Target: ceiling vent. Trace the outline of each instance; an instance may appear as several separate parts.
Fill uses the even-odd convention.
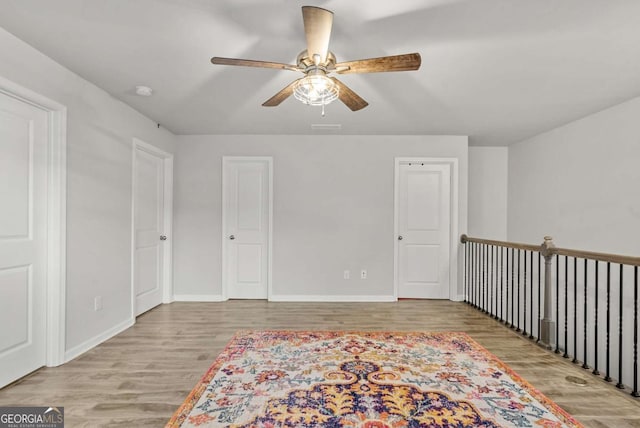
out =
[[[319,132],[337,132],[341,130],[342,125],[340,124],[311,124],[311,127],[312,131]]]

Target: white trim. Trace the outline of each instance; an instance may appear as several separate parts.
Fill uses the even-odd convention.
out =
[[[458,274],[458,254],[459,242],[458,238],[459,224],[459,158],[419,157],[396,157],[394,171],[394,234],[393,238],[394,252],[394,296],[397,300],[398,294],[398,274],[399,270],[398,263],[398,242],[396,238],[398,235],[398,208],[399,186],[399,168],[401,164],[410,162],[431,164],[432,165],[445,164],[450,166],[451,181],[450,216],[450,256],[449,279],[449,299],[456,302],[459,298],[457,282]]]
[[[226,235],[226,207],[225,207],[227,199],[226,183],[227,171],[228,168],[226,160],[227,158],[223,156],[222,159],[222,174],[221,181],[222,185],[221,194],[221,222],[222,220],[220,246],[221,244],[221,285],[222,297],[224,301],[228,300],[227,285],[227,264]]]
[[[0,76],[0,93],[4,94],[35,106],[47,112],[48,120],[48,131],[47,188],[47,254],[46,277],[46,351],[45,364],[50,367],[57,366],[65,362],[64,357],[66,334],[66,153],[67,131],[67,108],[63,105]]]
[[[213,295],[174,295],[174,301],[177,302],[222,302],[227,300],[221,294],[217,295],[211,294]]]
[[[223,300],[228,300],[226,265],[227,267],[226,222],[226,211],[225,207],[227,198],[226,185],[226,180],[229,162],[238,161],[265,161],[268,167],[269,187],[269,191],[268,210],[269,214],[268,235],[268,262],[267,267],[268,271],[267,276],[267,299],[272,301],[272,288],[273,244],[273,169],[273,157],[269,156],[222,156],[222,199],[221,203],[222,219],[221,239],[222,251],[222,296]]]
[[[131,181],[131,204],[130,245],[130,292],[130,318],[135,320],[136,297],[135,288],[135,211],[136,175],[135,164],[136,166],[136,140],[135,137],[132,144],[131,159],[132,172]]]
[[[164,193],[163,198],[163,234],[168,238],[163,244],[162,303],[171,303],[173,300],[173,237],[172,232],[173,216],[173,164],[174,158],[173,154],[164,151],[153,145],[134,137],[132,145],[132,176],[131,199],[131,311],[131,316],[134,320],[136,316],[135,273],[135,202],[136,180],[136,150],[140,149],[164,159],[163,170],[163,177],[164,181],[163,186]]]
[[[129,328],[135,324],[135,319],[128,319],[121,323],[111,328],[100,334],[95,336],[68,350],[65,354],[65,361],[67,362],[72,360],[120,333]]]
[[[164,243],[163,260],[163,303],[165,304],[173,302],[173,210],[173,173],[174,157],[170,153],[164,160],[164,201],[165,208],[164,217],[164,223],[163,227],[164,233],[168,238]]]
[[[57,366],[65,362],[64,355],[66,344],[66,174],[67,170],[66,157],[67,109],[63,108],[57,111],[50,111],[49,177],[48,182],[48,244],[47,259],[48,283],[47,334],[48,338],[47,353],[47,366]]]
[[[397,297],[390,295],[273,295],[268,300],[272,302],[397,302]]]
[[[272,283],[273,265],[273,196],[274,190],[273,169],[273,160],[272,156],[267,158],[269,170],[269,208],[268,243],[268,278],[267,291],[268,289],[267,299],[270,299],[273,293]]]

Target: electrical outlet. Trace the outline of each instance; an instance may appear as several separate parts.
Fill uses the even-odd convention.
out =
[[[349,270],[345,270],[343,274],[343,278],[346,280],[350,279],[350,272]]]
[[[102,298],[101,296],[96,296],[94,299],[94,309],[95,311],[99,311],[103,309]]]
[[[360,278],[364,280],[365,279],[367,279],[367,270],[363,270],[365,269],[361,270],[360,274]]]

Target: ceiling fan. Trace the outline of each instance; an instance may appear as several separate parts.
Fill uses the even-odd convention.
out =
[[[333,12],[322,8],[311,6],[303,6],[302,11],[307,45],[307,49],[301,52],[297,58],[297,65],[273,62],[231,58],[214,57],[210,60],[213,64],[269,68],[302,72],[305,76],[292,82],[268,100],[261,105],[271,107],[277,106],[292,95],[303,103],[323,107],[322,113],[324,116],[324,106],[336,99],[340,99],[351,111],[356,111],[366,107],[368,103],[338,79],[334,77],[328,77],[330,73],[344,74],[418,70],[421,64],[421,58],[419,53],[415,53],[366,59],[344,62],[337,62],[335,55],[328,50],[333,20]]]

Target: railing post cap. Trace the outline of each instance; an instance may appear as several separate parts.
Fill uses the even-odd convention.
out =
[[[543,244],[541,246],[540,252],[545,258],[549,258],[552,256],[555,246],[553,242],[553,238],[550,236],[546,236],[545,235]]]

